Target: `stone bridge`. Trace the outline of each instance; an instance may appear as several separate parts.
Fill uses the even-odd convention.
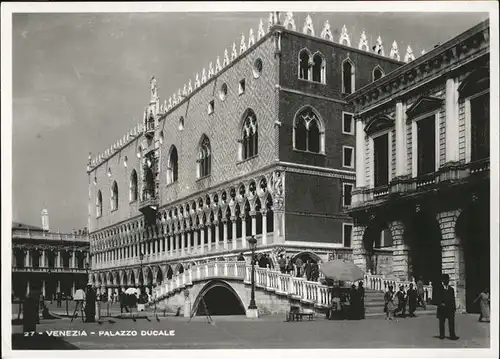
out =
[[[238,262],[216,261],[192,267],[168,280],[154,289],[153,294],[158,306],[174,312],[178,310],[185,316],[195,313],[199,315],[204,315],[203,298],[208,308],[209,313],[213,315],[245,314],[250,302],[251,290],[251,266],[244,261]],[[255,267],[255,299],[260,314],[283,313],[288,310],[292,304],[321,313],[327,310],[330,303],[330,287],[317,282],[313,282],[274,270]],[[410,283],[369,274],[364,276],[365,288],[376,291],[384,292],[390,284],[396,288],[402,285],[407,289]]]

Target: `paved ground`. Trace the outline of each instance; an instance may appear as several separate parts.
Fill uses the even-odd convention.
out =
[[[330,321],[320,318],[312,322],[285,322],[282,316],[266,316],[253,321],[240,316],[228,317],[214,317],[214,324],[207,323],[204,317],[196,317],[190,322],[184,317],[160,317],[160,323],[153,316],[150,321],[141,318],[136,321],[116,319],[114,324],[105,321],[101,324],[76,321],[72,323],[67,319],[57,320],[42,320],[36,330],[41,333],[56,330],[74,330],[85,331],[88,335],[67,336],[60,338],[49,338],[23,337],[21,326],[13,324],[13,349],[55,348],[59,349],[225,349],[268,348],[418,348],[488,348],[490,344],[490,332],[488,323],[478,323],[476,315],[456,315],[457,334],[461,337],[458,341],[444,340],[437,338],[437,320],[434,315],[400,319],[396,321],[386,321],[382,318],[371,318],[360,321]],[[113,333],[126,330],[138,332],[136,336],[110,336],[99,335],[99,331]],[[165,335],[175,330],[175,335],[166,336],[140,335],[142,331],[162,330]]]

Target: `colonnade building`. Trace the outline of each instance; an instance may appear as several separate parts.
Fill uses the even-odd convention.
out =
[[[258,239],[258,251],[269,252],[274,260],[279,252],[294,257],[306,254],[314,260],[326,260],[331,250],[350,251],[352,220],[342,209],[351,202],[351,191],[355,184],[355,130],[351,106],[346,99],[348,95],[402,66],[396,42],[386,57],[380,36],[374,46],[368,43],[366,34],[361,32],[359,44],[351,46],[351,36],[344,25],[340,38],[334,40],[328,20],[318,37],[309,15],[298,32],[293,15],[287,12],[283,21],[278,13],[271,13],[266,31],[262,22],[255,33],[251,30],[212,64],[167,100],[160,101],[156,78],[151,79],[148,103],[143,116],[143,122],[104,152],[90,158],[87,170],[89,179],[89,225],[92,260],[91,282],[103,290],[109,291],[132,285],[153,285],[169,278],[191,264],[216,259],[235,259],[239,253],[249,254],[248,238],[253,235]],[[411,61],[415,58],[409,46],[404,60]]]
[[[46,298],[52,298],[57,293],[73,296],[76,289],[82,288],[87,284],[90,261],[88,233],[84,230],[77,231],[71,234],[64,234],[49,231],[48,213],[45,209],[42,213],[42,227],[33,226],[20,223],[13,223],[12,230],[12,295],[16,298],[21,299],[35,291],[40,292]]]
[[[456,290],[458,307],[474,312],[473,300],[490,284],[490,174],[489,126],[490,122],[490,68],[489,21],[487,20],[468,30],[413,61],[393,71],[382,78],[361,88],[344,99],[353,104],[356,121],[356,185],[348,213],[355,219],[352,244],[354,261],[363,269],[379,275],[394,275],[403,281],[422,277],[424,281],[440,285],[440,273],[448,273]]]

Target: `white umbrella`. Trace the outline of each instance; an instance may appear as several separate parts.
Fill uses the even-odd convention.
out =
[[[131,288],[128,288],[125,292],[125,294],[137,294],[138,292],[139,291],[135,288],[129,287]]]

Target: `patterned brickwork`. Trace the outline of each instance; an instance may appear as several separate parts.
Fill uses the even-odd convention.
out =
[[[363,226],[356,225],[353,227],[352,240],[353,256],[353,260],[356,265],[363,270],[365,270],[367,266],[366,255],[366,251],[364,246],[363,239],[367,227]]]
[[[459,238],[456,236],[455,229],[456,224],[461,212],[460,210],[455,210],[451,211],[443,212],[437,214],[437,218],[441,231],[442,241],[441,239],[442,257],[442,272],[450,275],[450,281],[456,290],[456,300],[458,308],[465,308],[465,257],[463,252],[463,248],[460,244]]]
[[[389,229],[390,229],[393,241],[393,262],[392,264],[395,275],[402,280],[407,280],[410,272],[408,257],[408,247],[404,240],[404,233],[405,227],[402,221],[394,221],[389,223]]]

